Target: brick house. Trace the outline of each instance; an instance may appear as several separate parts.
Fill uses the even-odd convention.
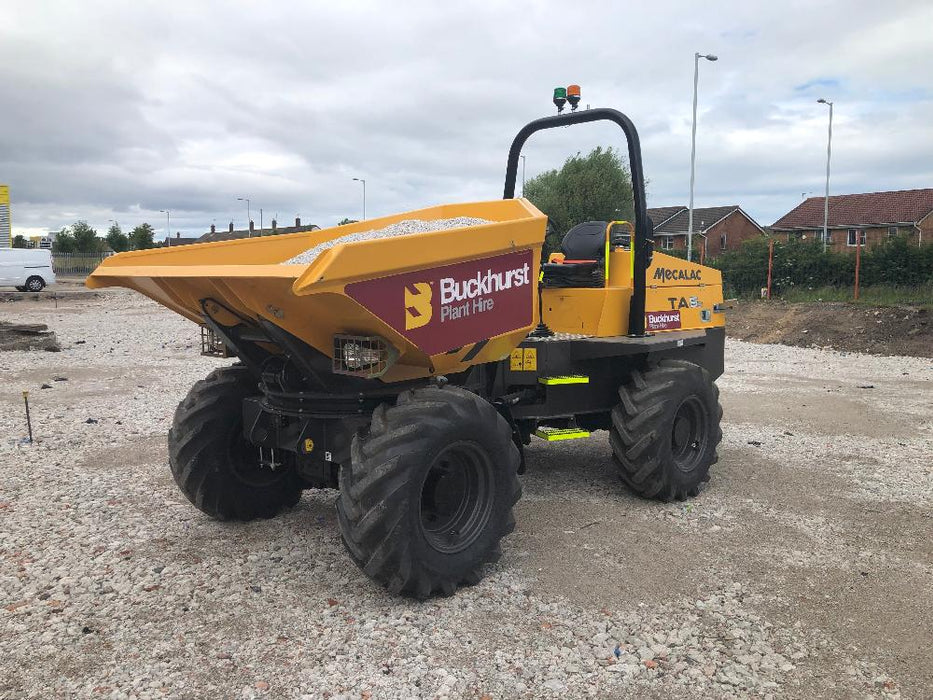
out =
[[[715,257],[724,251],[737,249],[744,240],[764,234],[763,228],[737,205],[715,207],[694,208],[694,248],[703,247],[706,256]],[[648,214],[654,225],[655,248],[659,250],[686,250],[686,242],[689,225],[689,208],[682,206],[648,208]]]
[[[933,242],[933,189],[906,190],[831,196],[829,200],[828,231],[831,250],[838,252],[854,249],[858,242],[868,248],[890,238],[901,236],[918,245]],[[822,239],[824,215],[824,197],[810,197],[776,221],[769,229],[775,237],[785,240],[792,237]]]

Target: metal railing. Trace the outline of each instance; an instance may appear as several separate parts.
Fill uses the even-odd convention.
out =
[[[88,275],[107,257],[114,253],[52,253],[52,263],[53,269],[56,275]]]

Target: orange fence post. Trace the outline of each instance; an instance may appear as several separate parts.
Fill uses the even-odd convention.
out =
[[[855,276],[854,283],[854,300],[859,300],[859,285],[860,263],[860,257],[861,241],[857,236],[856,243],[857,243],[856,248]]]
[[[772,278],[773,264],[773,256],[774,240],[770,238],[769,243],[768,270],[767,285],[767,300],[771,299]]]

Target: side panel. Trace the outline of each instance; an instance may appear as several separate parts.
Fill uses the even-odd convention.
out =
[[[503,255],[346,284],[345,293],[386,323],[428,355],[435,355],[520,329],[529,329],[533,325],[534,257],[531,249]]]

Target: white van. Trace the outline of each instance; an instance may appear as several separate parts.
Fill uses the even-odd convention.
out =
[[[47,249],[0,248],[0,287],[14,287],[20,291],[26,291],[37,292],[56,281],[52,266],[51,252]]]

